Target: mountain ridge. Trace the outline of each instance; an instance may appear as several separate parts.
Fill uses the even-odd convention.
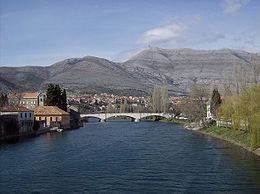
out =
[[[125,62],[115,62],[102,58],[91,56],[87,56],[80,58],[71,58],[60,61],[48,66],[34,66],[12,67],[0,67],[0,92],[29,91],[40,90],[44,88],[50,83],[56,83],[60,84],[72,93],[97,92],[101,92],[105,91],[123,94],[132,93],[149,94],[154,85],[164,85],[168,87],[171,94],[176,95],[186,95],[191,84],[195,81],[210,83],[211,82],[220,83],[224,78],[225,74],[233,75],[234,64],[241,65],[246,64],[246,71],[250,72],[250,61],[254,55],[259,66],[260,56],[246,51],[230,49],[206,50],[196,50],[187,48],[179,49],[164,49],[156,47],[151,47],[143,50]]]

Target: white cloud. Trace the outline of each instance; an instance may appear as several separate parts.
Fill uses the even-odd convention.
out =
[[[157,44],[163,43],[167,41],[172,41],[176,42],[177,41],[184,36],[183,35],[184,31],[188,28],[184,25],[180,24],[171,24],[169,25],[168,25],[152,29],[149,30],[143,33],[141,37],[136,42],[136,44],[140,45],[144,45]]]
[[[244,6],[246,6],[249,2],[251,0],[224,0],[223,4],[222,2],[223,12],[226,14],[230,14],[234,13],[238,11]]]

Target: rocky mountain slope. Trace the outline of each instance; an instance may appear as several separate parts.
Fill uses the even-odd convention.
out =
[[[48,83],[59,83],[63,87],[67,88],[69,92],[77,93],[90,92],[110,92],[122,94],[130,94],[135,95],[149,93],[155,85],[164,85],[168,87],[171,94],[176,95],[187,94],[190,85],[195,81],[209,84],[213,82],[217,84],[222,82],[226,74],[232,77],[234,65],[243,65],[247,72],[251,74],[251,68],[252,54],[244,51],[227,49],[213,50],[172,49],[164,49],[152,47],[144,50],[124,63],[117,63],[105,59],[93,57],[74,58],[65,60],[46,67],[37,66],[17,67],[0,67],[0,92],[26,91],[24,90],[34,91],[46,88]],[[259,67],[260,56],[257,55],[256,59]]]

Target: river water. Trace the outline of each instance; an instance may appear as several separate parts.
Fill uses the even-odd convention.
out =
[[[59,133],[39,136],[35,138],[25,139],[18,142],[0,145],[0,193],[13,192],[41,192],[45,193],[54,192],[66,193],[75,192],[108,192],[125,193],[129,192],[140,193],[202,192],[240,192],[244,193],[253,192],[260,192],[260,158],[236,146],[231,145],[223,141],[182,129],[180,124],[156,122],[118,122],[90,123],[80,129]]]

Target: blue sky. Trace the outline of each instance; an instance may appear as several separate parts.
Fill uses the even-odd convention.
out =
[[[255,0],[0,0],[0,66],[50,65],[66,58],[87,56],[91,55],[115,61],[124,61],[141,50],[150,46],[155,46],[163,48],[217,49],[224,48],[241,49],[252,52],[260,52],[260,0]]]

